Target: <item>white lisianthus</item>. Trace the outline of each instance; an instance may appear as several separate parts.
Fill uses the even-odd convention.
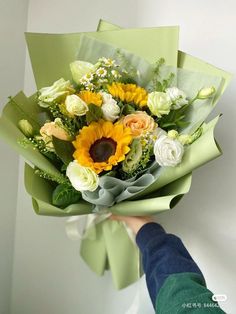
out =
[[[74,94],[72,95],[68,95],[66,98],[65,102],[66,110],[72,115],[81,116],[85,115],[88,110],[88,106],[87,105],[80,97]]]
[[[156,141],[154,145],[154,153],[156,161],[160,166],[169,166],[173,167],[180,163],[182,159],[184,152],[184,148],[182,144],[176,139],[172,139],[167,136],[168,135],[162,134]]]
[[[169,95],[163,92],[151,92],[153,93],[149,93],[148,96],[147,105],[152,113],[154,115],[160,118],[163,115],[169,114],[172,103],[170,98]]]
[[[80,84],[80,82],[81,78],[87,74],[89,74],[93,72],[96,68],[93,64],[88,62],[82,61],[76,60],[78,61],[75,61],[70,64],[70,68],[72,76],[73,79],[75,83]]]
[[[104,92],[99,93],[101,94],[103,101],[103,103],[101,107],[103,113],[103,117],[107,120],[112,122],[119,118],[120,111],[120,107],[117,104],[116,100],[113,99],[111,94]]]
[[[78,191],[94,191],[98,188],[99,179],[98,175],[91,169],[87,167],[81,166],[75,159],[74,161],[69,163],[68,168],[67,166],[66,174],[70,181],[73,187]]]
[[[206,99],[211,97],[215,94],[216,90],[215,87],[211,86],[212,87],[207,87],[203,88],[198,92],[197,99]]]
[[[75,91],[69,80],[66,81],[62,78],[53,83],[53,85],[48,87],[44,87],[41,89],[39,91],[40,94],[38,98],[40,102],[39,101],[40,106],[45,107],[47,107],[46,103],[51,103],[56,101],[65,99],[66,96],[74,92]]]
[[[171,87],[166,89],[166,92],[170,98],[173,104],[172,103],[172,108],[174,109],[178,109],[187,104],[188,102],[189,101],[185,98],[187,97],[185,93],[181,90],[176,87]]]

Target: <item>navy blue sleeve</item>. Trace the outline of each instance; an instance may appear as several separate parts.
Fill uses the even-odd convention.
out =
[[[170,275],[185,272],[197,273],[204,279],[200,270],[184,246],[181,240],[177,236],[166,233],[162,226],[156,223],[146,223],[139,231],[136,237],[136,241],[140,249],[142,254],[143,266],[146,277],[147,285],[153,305],[155,306],[156,299],[159,291],[165,281]]]

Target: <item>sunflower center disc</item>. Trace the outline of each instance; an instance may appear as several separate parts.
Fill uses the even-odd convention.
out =
[[[112,139],[110,138],[104,138],[104,137],[94,142],[91,146],[89,151],[90,155],[94,162],[106,162],[109,158],[111,156],[115,154],[116,150],[117,143]]]

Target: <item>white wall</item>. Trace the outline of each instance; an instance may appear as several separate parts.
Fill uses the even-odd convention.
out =
[[[99,314],[123,314],[128,307],[137,289],[137,284],[121,292],[116,292],[112,286],[110,275],[100,278],[93,274],[81,260],[78,253],[78,244],[69,241],[64,234],[64,219],[37,217],[32,210],[30,200],[22,187],[23,176],[21,163],[20,172],[16,227],[16,236],[12,299],[12,314],[42,314],[46,313],[69,314],[77,313],[82,314],[92,313]],[[172,1],[148,0],[144,1],[126,0],[77,1],[73,0],[62,1],[30,0],[29,7],[28,30],[40,32],[70,32],[94,30],[100,16],[122,26],[149,26],[173,24],[179,24],[181,28],[180,45],[181,49],[235,73],[235,63],[234,58],[236,45],[234,31],[236,24],[234,17],[236,6],[233,1],[205,0],[192,1],[186,0]],[[171,232],[180,235],[186,245],[205,274],[209,287],[217,293],[226,293],[229,299],[223,306],[227,313],[233,313],[236,306],[233,293],[236,289],[234,282],[235,264],[235,200],[234,196],[235,152],[235,133],[233,129],[235,111],[233,96],[234,81],[221,101],[215,113],[223,112],[224,114],[217,129],[217,137],[224,151],[224,156],[194,173],[193,185],[191,191],[173,211],[159,215],[158,220]],[[141,281],[142,296],[140,314],[152,313],[151,305],[145,290],[145,283]],[[34,92],[31,70],[27,60],[25,87],[26,92]]]
[[[194,172],[192,188],[190,192],[174,210],[160,214],[158,219],[169,232],[179,235],[201,268],[206,278],[208,286],[216,293],[228,295],[228,301],[221,304],[227,313],[235,313],[236,305],[235,297],[236,285],[235,281],[236,267],[236,234],[235,230],[236,216],[235,180],[236,172],[235,156],[236,152],[236,133],[234,129],[236,112],[235,99],[236,82],[235,78],[211,116],[213,117],[222,112],[223,114],[216,131],[216,138],[220,144],[224,153],[222,157]],[[201,0],[195,1],[183,0],[179,1],[171,0],[148,0],[144,2],[139,0],[138,26],[171,25],[180,25],[180,49],[192,55],[196,56],[230,72],[236,74],[236,64],[235,60],[236,46],[236,38],[235,34],[236,24],[235,14],[236,10],[236,2],[232,0],[223,1],[219,0]]]
[[[25,55],[24,32],[26,28],[27,18],[28,1],[24,0],[7,0],[9,1],[0,0],[0,107],[0,112],[3,106],[7,101],[7,97],[14,94],[23,88],[24,81]],[[8,146],[0,141],[1,160],[0,167],[0,210],[1,214],[0,221],[0,314],[8,314],[10,306],[10,295],[13,257],[14,232],[16,209],[16,200],[18,181],[18,157],[16,153],[11,150]]]

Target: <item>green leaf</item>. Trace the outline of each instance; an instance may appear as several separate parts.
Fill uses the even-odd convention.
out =
[[[71,142],[62,140],[55,137],[54,136],[52,141],[56,152],[56,153],[63,163],[67,165],[72,161],[73,161],[73,156],[74,150],[75,150],[73,145]]]
[[[185,121],[177,121],[176,124],[179,128],[183,128],[187,127],[190,123],[191,122]]]
[[[125,104],[123,108],[122,109],[122,114],[126,115],[131,114],[135,112],[135,110],[134,106],[133,106],[130,104]]]
[[[53,192],[52,197],[52,201],[53,205],[61,207],[65,207],[69,205],[77,203],[81,198],[81,193],[75,190],[73,187],[68,185],[69,184],[59,184]]]
[[[159,80],[156,84],[156,91],[161,92],[163,91],[163,87],[160,81]]]
[[[90,104],[88,107],[89,109],[86,114],[86,121],[89,125],[92,121],[97,121],[102,118],[103,115],[101,107],[97,106],[93,104]]]

